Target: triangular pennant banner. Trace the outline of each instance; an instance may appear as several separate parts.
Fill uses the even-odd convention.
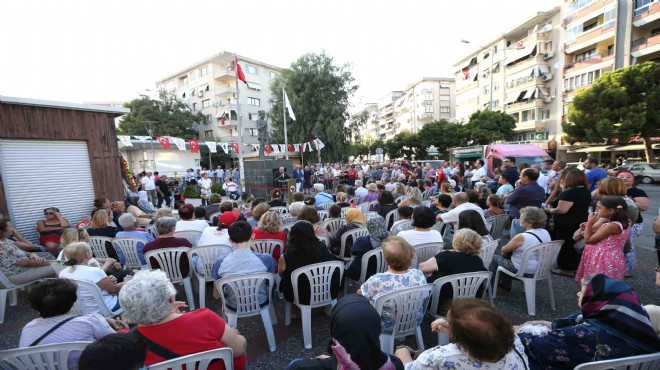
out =
[[[205,141],[206,144],[208,148],[211,153],[217,153],[217,143],[212,141]]]
[[[133,136],[136,138],[142,142],[142,143],[146,143],[148,141],[146,140],[151,140],[151,137],[149,136]]]
[[[229,148],[228,143],[224,142],[220,142],[222,143],[219,143],[221,148],[222,148],[225,153],[225,154],[229,154]]]
[[[317,150],[320,150],[324,148],[325,146],[325,145],[320,139],[316,138],[314,141],[314,143],[316,147]]]
[[[184,139],[180,138],[173,137],[172,140],[181,152],[186,150],[186,143]]]
[[[168,137],[162,136],[161,137],[157,137],[157,139],[160,143],[164,149],[170,149],[170,142]]]
[[[279,146],[280,152],[284,153],[286,150],[286,146],[283,144],[278,144]]]
[[[118,135],[117,138],[125,145],[123,146],[129,147],[127,146],[132,146],[132,144],[130,140],[130,136],[124,136]]]
[[[274,153],[280,153],[280,148],[279,144],[272,144],[272,148]]]
[[[294,151],[293,144],[288,144],[287,150],[288,152],[292,152]]]
[[[306,143],[308,150],[308,151],[312,152],[314,151],[311,140],[310,142]]]
[[[266,144],[265,147],[265,152],[269,154],[273,151],[272,146],[268,144]]]
[[[301,145],[299,144],[293,144],[294,148],[294,151],[297,152],[301,151]]]
[[[259,144],[249,144],[252,146],[252,150],[255,151],[259,151]]]

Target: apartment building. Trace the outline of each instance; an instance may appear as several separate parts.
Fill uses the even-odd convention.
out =
[[[188,105],[193,112],[201,112],[206,118],[204,122],[197,125],[200,140],[213,140],[229,142],[238,140],[238,103],[242,117],[243,139],[244,143],[258,143],[256,121],[260,110],[269,111],[273,103],[270,93],[270,83],[278,74],[281,68],[243,56],[239,56],[239,61],[247,80],[247,86],[239,81],[240,97],[240,103],[237,99],[234,53],[223,51],[168,76],[157,82],[158,88],[173,92]]]
[[[471,114],[479,110],[489,109],[505,112],[512,115],[516,121],[517,142],[533,143],[552,154],[565,149],[557,145],[562,135],[561,122],[561,77],[556,73],[563,60],[560,48],[561,26],[561,9],[557,7],[545,12],[539,12],[463,58],[455,64],[456,96],[456,117],[459,122],[467,122]]]
[[[631,5],[633,6],[632,13],[632,39],[630,52],[632,59],[631,64],[641,63],[648,61],[656,61],[660,62],[660,0],[635,0]]]

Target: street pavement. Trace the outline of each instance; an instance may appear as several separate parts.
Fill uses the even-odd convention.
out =
[[[301,324],[300,320],[292,320],[292,326],[284,326],[284,301],[275,297],[274,302],[278,324],[274,326],[277,345],[277,351],[269,353],[266,336],[260,316],[240,319],[238,323],[238,329],[248,340],[248,362],[251,369],[283,369],[293,358],[310,357],[327,353],[329,341],[329,317],[321,310],[314,310],[312,317],[313,349],[304,350]],[[515,324],[520,324],[528,320],[550,320],[562,317],[578,309],[576,295],[578,288],[573,278],[552,274],[552,282],[557,310],[551,310],[547,282],[540,282],[537,287],[536,300],[536,315],[532,317],[528,315],[522,284],[514,281],[511,293],[499,289],[494,304]],[[635,289],[644,304],[660,304],[660,289],[654,285],[655,279],[654,268],[658,266],[658,261],[654,247],[654,235],[652,231],[652,223],[660,208],[660,185],[641,185],[640,188],[647,192],[651,203],[650,210],[643,212],[644,222],[644,230],[637,243],[637,265],[633,276],[624,280]],[[20,292],[17,306],[7,307],[4,324],[0,326],[0,349],[16,348],[18,342],[21,328],[38,315],[29,307],[25,292]],[[427,317],[422,325],[425,348],[429,348],[437,345],[437,335],[430,332],[430,321]],[[207,308],[219,313],[221,311],[219,301],[214,301],[209,294],[207,298]],[[177,300],[185,300],[183,288],[179,286]],[[415,339],[411,337],[406,340],[407,344],[416,347]],[[196,204],[200,200],[193,200]]]

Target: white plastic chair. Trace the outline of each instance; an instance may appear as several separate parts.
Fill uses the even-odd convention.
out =
[[[275,211],[279,213],[281,215],[290,213],[287,207],[282,206],[278,206],[276,207],[272,207],[268,210],[273,211]]]
[[[536,285],[537,281],[546,280],[548,285],[551,307],[555,311],[555,304],[550,271],[564,242],[563,239],[551,242],[538,244],[524,251],[522,258],[521,268],[515,273],[511,272],[499,265],[495,276],[494,287],[497,287],[500,272],[504,273],[513,278],[521,280],[524,284],[524,286],[529,316],[535,316],[535,307]],[[535,272],[532,277],[526,277],[524,273],[530,258],[535,252],[537,255],[537,267]],[[495,299],[497,289],[493,289],[492,295]]]
[[[193,257],[197,256],[198,258],[197,265],[202,266],[204,270],[202,274],[198,271],[194,265],[194,272],[198,282],[199,298],[199,302],[200,308],[205,308],[205,296],[206,282],[214,281],[212,269],[217,259],[230,253],[235,249],[230,246],[217,244],[218,245],[211,245],[191,248],[187,250],[189,261],[193,262]]]
[[[376,262],[376,270],[373,274],[384,273],[387,269],[387,265],[383,253],[383,248],[379,247],[369,251],[364,254],[360,262],[361,266],[360,275],[359,280],[355,283],[359,285],[363,284],[367,279],[373,275],[367,276],[367,272],[369,263],[374,258]],[[346,276],[344,284],[344,295],[348,294],[348,286],[351,280]],[[357,263],[357,261],[353,261],[352,263]]]
[[[375,299],[374,306],[381,316],[386,302],[393,301],[396,313],[393,332],[390,334],[381,333],[380,338],[381,351],[392,355],[394,351],[394,342],[396,338],[404,338],[410,335],[415,335],[417,340],[418,349],[424,350],[424,344],[420,326],[417,321],[418,312],[426,307],[428,300],[432,293],[433,285],[427,284],[422,286],[407,288],[384,294],[379,296]]]
[[[328,217],[328,211],[324,210],[319,210],[317,211],[320,219],[320,221],[325,221]]]
[[[326,229],[331,236],[335,234],[339,228],[345,224],[345,219],[344,219],[338,218],[340,219],[328,219],[324,221],[322,221],[320,225]]]
[[[360,203],[357,208],[364,214],[366,215],[367,211],[368,213],[370,209],[372,203],[370,202],[366,202],[364,203]]]
[[[352,259],[352,257],[345,257],[346,250],[348,239],[352,239],[353,244],[359,237],[364,236],[369,236],[368,228],[358,228],[345,232],[341,237],[341,243],[340,254],[337,256],[345,261]]]
[[[200,238],[202,234],[202,231],[192,230],[189,230],[185,231],[175,231],[173,234],[174,237],[187,239],[192,245],[194,247],[196,247]]]
[[[224,278],[217,280],[214,284],[220,295],[223,311],[228,318],[227,322],[231,327],[236,328],[238,318],[250,317],[258,315],[261,315],[269,345],[271,353],[276,350],[276,346],[274,334],[272,326],[277,323],[272,300],[272,292],[274,284],[274,278],[273,273],[264,272]],[[226,304],[226,300],[224,290],[225,285],[233,292],[237,306],[235,310],[229,308]],[[263,284],[267,284],[268,294],[268,303],[262,307],[259,302],[261,288]]]
[[[645,370],[660,369],[660,352],[650,354],[642,355],[609,360],[598,361],[586,363],[577,366],[574,370]]]
[[[318,205],[318,207],[323,208],[321,209],[327,211],[331,206],[335,204],[334,202],[330,201],[329,202],[325,202]]]
[[[497,248],[499,243],[499,239],[487,243],[483,243],[480,251],[480,255],[482,259],[485,268],[488,269],[492,261],[495,252]]]
[[[101,258],[105,259],[110,258],[107,252],[107,247],[106,249],[107,243],[112,244],[112,238],[108,237],[98,236],[91,236],[88,243],[93,251],[94,258]]]
[[[390,235],[395,236],[400,232],[406,230],[411,230],[415,227],[412,226],[412,220],[400,220],[395,222],[392,226],[390,230]]]
[[[56,369],[60,370],[69,369],[68,360],[69,356],[72,351],[78,351],[82,352],[91,342],[70,342],[68,343],[60,343],[13,349],[0,351],[0,368],[5,369],[22,369],[37,370]]]
[[[191,266],[191,270],[187,276],[183,276],[180,265],[180,261],[183,256],[187,256],[187,252],[191,249],[187,247],[180,247],[178,248],[167,248],[157,249],[150,251],[145,254],[145,259],[150,269],[154,269],[155,265],[152,266],[152,258],[158,263],[158,268],[165,273],[172,283],[183,283],[190,310],[195,310],[195,303],[191,281],[193,265],[189,259],[189,265]]]
[[[486,222],[491,224],[492,226],[490,230],[490,234],[493,239],[497,239],[501,238],[504,227],[506,223],[510,218],[508,214],[503,214],[501,215],[496,215],[486,218]]]
[[[348,203],[357,204],[359,204],[361,199],[359,196],[354,196],[356,197],[353,197],[349,199],[348,198]]]
[[[341,207],[340,217],[344,219],[346,218],[346,212],[350,209],[352,208],[348,207],[343,207],[342,209]]]
[[[399,204],[404,200],[408,198],[406,197],[408,196],[402,195],[400,196],[395,199],[395,203],[398,205]]]
[[[483,286],[488,286],[492,274],[488,271],[476,272],[456,274],[438,278],[433,284],[433,290],[431,304],[428,313],[436,319],[445,317],[437,314],[438,310],[440,295],[442,287],[446,284],[451,284],[453,291],[453,300],[461,298],[476,298],[479,288]],[[449,343],[449,338],[442,333],[438,333],[438,345],[443,345]]]
[[[213,212],[208,218],[208,219],[212,226],[216,226],[213,223],[213,219],[216,217],[218,217],[223,213],[221,212]]]
[[[148,225],[145,229],[148,233],[154,237],[154,239],[158,239],[160,235],[157,230],[155,224]]]
[[[424,192],[423,190],[422,196],[423,200],[428,200],[431,195],[429,190],[425,190]]]
[[[325,244],[325,246],[329,248],[330,244],[330,240],[328,236],[322,235],[317,237],[318,240]]]
[[[275,251],[278,251],[279,255],[283,254],[284,248],[284,244],[282,240],[272,239],[259,239],[257,240],[252,240],[250,245],[250,249],[255,252],[258,253],[270,254],[271,256],[275,255]]]
[[[292,271],[291,280],[294,296],[294,304],[300,308],[303,329],[304,345],[306,349],[312,349],[311,312],[312,308],[328,306],[334,307],[336,303],[336,299],[332,298],[331,293],[332,277],[335,271],[339,270],[339,282],[342,278],[344,269],[344,263],[339,261],[331,261],[305,266]],[[309,305],[302,305],[300,302],[298,288],[298,278],[303,274],[307,277],[310,284],[310,300]],[[290,325],[291,319],[291,303],[287,301],[285,307],[285,325]]]
[[[84,315],[94,313],[99,313],[105,317],[114,317],[120,315],[124,311],[121,307],[115,311],[111,311],[106,305],[100,289],[96,284],[91,283],[79,280],[74,280],[78,287],[78,291],[85,290],[90,294],[97,308],[97,310],[92,311],[88,310],[84,300],[82,298],[81,294],[77,294],[77,299],[72,308],[72,312],[77,315]]]
[[[4,318],[7,300],[7,296],[9,296],[9,302],[10,306],[17,306],[17,291],[31,284],[39,282],[44,279],[39,279],[23,284],[13,284],[0,270],[0,283],[3,287],[0,290],[0,324],[4,324]]]
[[[146,370],[181,370],[186,369],[207,370],[212,361],[217,360],[223,360],[225,370],[233,370],[233,353],[232,349],[228,347],[221,348],[193,354],[162,362],[143,368]]]
[[[132,237],[117,237],[112,239],[112,244],[116,251],[118,255],[123,255],[125,260],[124,265],[130,268],[139,269],[146,268],[141,263],[139,257],[138,246],[140,243],[144,245],[148,244],[148,240],[144,238]]]
[[[444,243],[441,242],[437,243],[424,243],[413,246],[415,252],[415,256],[411,263],[411,268],[418,268],[419,263],[423,262],[434,256],[442,251],[444,247]]]
[[[388,212],[385,218],[385,223],[388,230],[390,230],[393,225],[398,221],[398,209],[391,210],[393,211]]]
[[[429,207],[431,206],[431,201],[429,200],[423,200],[421,204],[422,206]]]

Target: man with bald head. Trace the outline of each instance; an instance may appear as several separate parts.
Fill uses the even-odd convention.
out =
[[[483,211],[479,206],[469,202],[468,194],[464,192],[460,192],[455,194],[453,199],[455,207],[451,210],[445,213],[439,214],[436,218],[437,221],[442,221],[446,224],[449,224],[453,225],[454,229],[458,229],[458,217],[460,213],[466,210],[474,210],[478,212],[481,216],[485,224],[485,219]]]

